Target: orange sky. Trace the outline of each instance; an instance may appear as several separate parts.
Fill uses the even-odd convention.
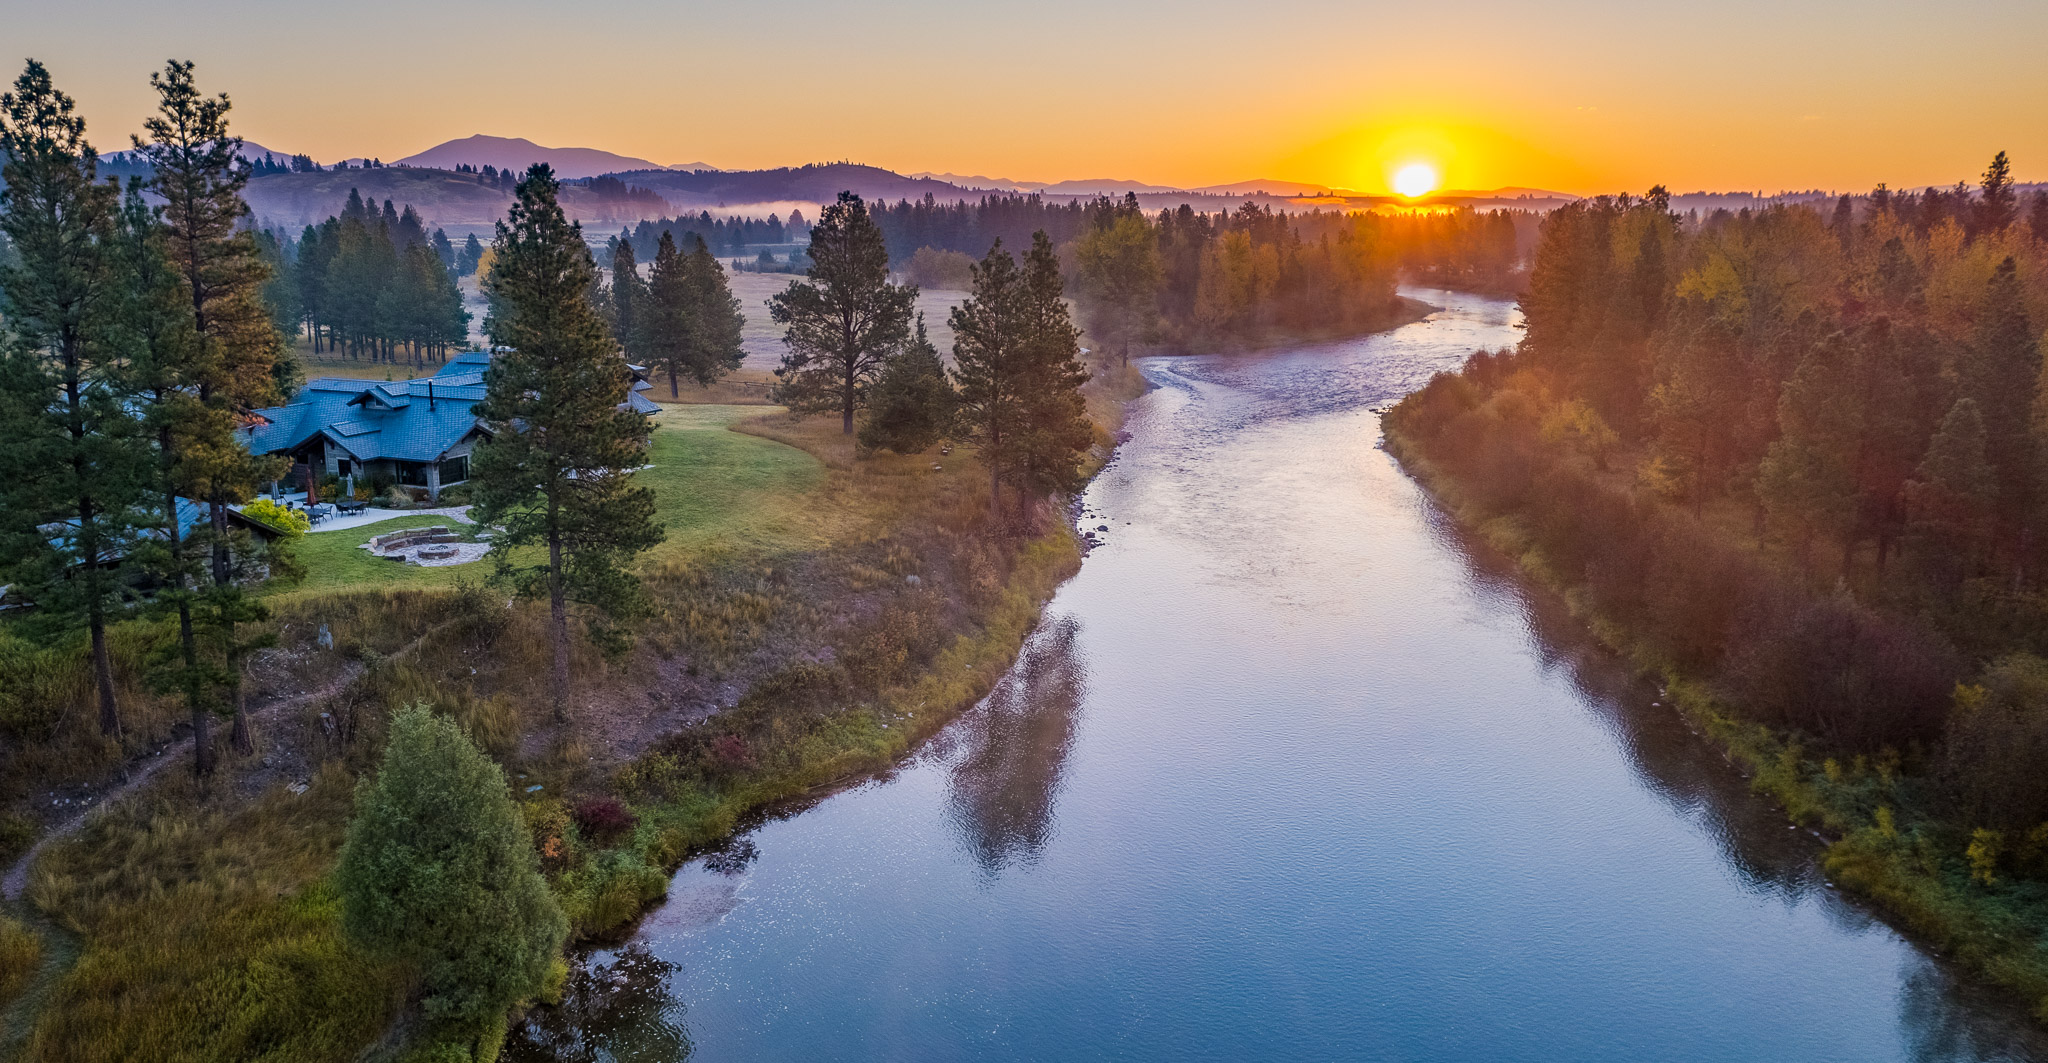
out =
[[[85,109],[98,147],[121,148],[149,105],[146,74],[170,54],[198,60],[202,86],[233,95],[237,131],[276,150],[391,159],[476,132],[738,169],[844,158],[889,167],[1037,180],[1110,176],[1186,186],[1270,177],[1382,191],[1401,163],[1432,161],[1449,187],[1535,186],[1584,193],[1670,185],[1674,190],[1899,187],[1974,178],[1994,150],[2010,150],[2021,179],[2048,180],[2048,2],[1749,2],[1657,8],[1604,0],[1521,6],[1484,2],[1453,7],[1307,1],[1283,9],[1195,0],[1004,5],[916,0],[738,2],[627,0],[573,6],[535,0],[383,0],[314,6],[253,0],[93,0],[33,5],[11,0],[5,62],[40,57]]]

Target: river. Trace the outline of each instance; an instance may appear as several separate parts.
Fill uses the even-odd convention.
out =
[[[1965,983],[1823,881],[1816,840],[1750,793],[1742,776],[1502,563],[1454,529],[1381,448],[1377,410],[1471,353],[1517,340],[1513,304],[1452,292],[1411,291],[1443,311],[1375,337],[1248,356],[1146,360],[1152,390],[1132,406],[1129,441],[1084,494],[1086,527],[1109,527],[997,691],[898,769],[761,822],[726,851],[687,865],[629,945],[588,956],[566,1005],[516,1032],[507,1059],[766,1061],[906,1060],[1829,1061],[2048,1059],[2043,1042],[2018,1014]]]

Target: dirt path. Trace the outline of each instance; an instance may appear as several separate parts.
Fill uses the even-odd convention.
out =
[[[26,886],[29,872],[35,860],[47,846],[76,832],[93,813],[138,790],[168,764],[183,761],[172,752],[180,743],[172,742],[127,765],[128,778],[107,791],[93,804],[55,823],[0,879],[0,899],[11,901],[19,899]],[[249,714],[252,722],[338,694],[363,673],[365,668],[357,662],[348,662],[340,674],[328,683],[316,689],[274,700],[253,709]]]

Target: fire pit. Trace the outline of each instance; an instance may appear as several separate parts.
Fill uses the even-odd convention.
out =
[[[421,561],[438,560],[444,560],[456,557],[460,551],[455,545],[435,544],[418,548],[414,553],[414,557]]]

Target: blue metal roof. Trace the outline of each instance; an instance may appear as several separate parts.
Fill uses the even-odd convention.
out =
[[[480,427],[472,407],[486,397],[484,378],[493,354],[485,351],[466,351],[455,354],[431,376],[400,381],[377,382],[331,376],[308,381],[293,404],[257,411],[266,421],[243,431],[245,445],[258,454],[296,450],[322,436],[359,461],[393,460],[419,462],[436,461]],[[625,406],[642,413],[657,413],[660,407],[641,393],[651,390],[644,367],[629,366],[634,378]]]
[[[273,453],[296,450],[322,436],[359,461],[392,460],[422,462],[436,461],[480,427],[472,407],[485,396],[483,387],[448,386],[430,379],[378,382],[329,377],[309,381],[293,404],[257,411],[266,422],[245,430],[245,445],[255,453]]]

